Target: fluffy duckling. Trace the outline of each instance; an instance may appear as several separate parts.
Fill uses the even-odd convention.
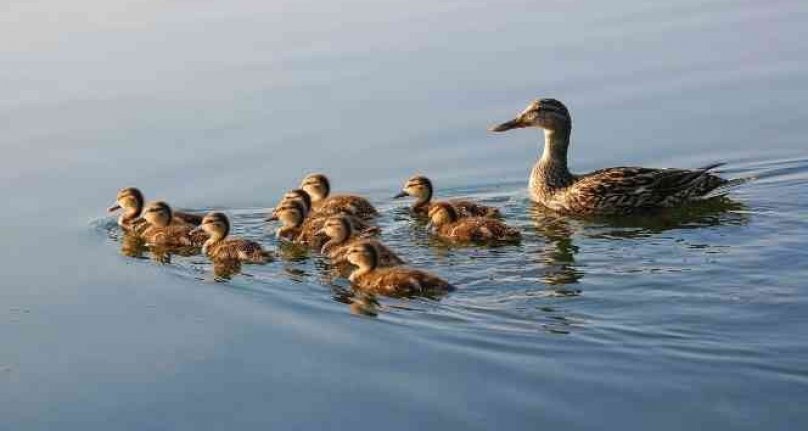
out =
[[[337,195],[330,195],[331,188],[328,178],[322,174],[310,174],[304,178],[301,183],[300,188],[306,191],[311,197],[313,206],[313,210],[325,215],[332,215],[340,213],[351,214],[363,218],[370,218],[376,216],[378,213],[374,206],[366,199],[360,196],[343,194]]]
[[[301,201],[292,199],[284,199],[276,208],[274,212],[274,218],[280,221],[281,225],[276,231],[276,238],[296,242],[301,235],[307,211],[304,204]]]
[[[422,296],[431,296],[443,294],[454,290],[453,286],[446,281],[435,275],[421,270],[400,266],[383,268],[379,266],[380,256],[378,249],[374,245],[364,242],[360,242],[349,247],[346,256],[348,262],[358,267],[349,277],[350,281],[359,289],[373,293],[397,297]]]
[[[496,219],[477,217],[460,218],[454,206],[441,202],[433,205],[428,214],[430,221],[431,228],[437,236],[448,241],[457,242],[492,243],[519,242],[522,236],[518,230]]]
[[[147,204],[143,210],[142,218],[147,222],[147,227],[142,231],[141,236],[147,243],[153,246],[174,247],[201,247],[208,238],[208,235],[201,231],[194,232],[194,227],[188,224],[182,223],[172,223],[173,217],[173,213],[171,208],[166,202],[160,201],[155,201]]]
[[[277,213],[278,209],[288,200],[294,200],[299,201],[302,205],[304,210],[303,215],[304,219],[311,212],[312,204],[311,196],[307,192],[302,189],[294,189],[285,193],[278,204],[273,210],[266,220],[269,221],[274,221],[279,220]]]
[[[521,128],[538,128],[543,130],[544,138],[543,153],[533,167],[529,181],[529,192],[532,200],[552,210],[568,214],[588,216],[613,215],[623,215],[676,207],[692,202],[724,195],[732,188],[747,181],[743,179],[726,180],[710,172],[721,164],[712,164],[699,169],[663,169],[636,167],[615,167],[597,170],[583,175],[574,175],[569,171],[567,158],[572,126],[571,116],[567,106],[555,99],[540,99],[532,102],[516,118],[491,128],[495,133]]]
[[[281,221],[282,225],[275,233],[278,238],[308,245],[319,250],[328,239],[322,229],[328,217],[319,213],[312,213],[307,216],[306,200],[289,197],[285,197],[275,211],[275,217]],[[351,224],[353,230],[364,235],[373,235],[378,234],[379,229],[353,215],[342,214]]]
[[[341,264],[347,263],[346,253],[352,245],[362,242],[373,245],[377,250],[379,254],[379,267],[387,267],[400,265],[405,262],[391,250],[381,242],[374,239],[369,239],[355,233],[353,225],[347,216],[343,215],[329,217],[325,222],[320,232],[327,236],[330,239],[321,247],[321,253],[329,257],[334,263]]]
[[[127,187],[120,190],[117,194],[115,204],[107,209],[110,212],[115,212],[119,210],[124,210],[118,219],[118,225],[123,229],[129,231],[140,231],[146,227],[140,219],[145,202],[144,197],[141,191],[134,187]],[[198,215],[181,212],[173,212],[172,222],[177,223],[183,223],[195,226],[201,223],[202,217]]]
[[[261,245],[253,241],[237,238],[226,238],[230,230],[230,224],[226,215],[220,212],[210,212],[203,218],[201,224],[195,230],[201,230],[209,235],[209,239],[205,241],[202,247],[202,252],[212,260],[227,261],[237,260],[246,263],[265,263],[272,259],[271,254],[263,249]]]
[[[417,198],[411,209],[415,214],[425,216],[429,213],[429,209],[437,202],[432,201],[434,190],[431,180],[424,176],[417,175],[408,179],[403,187],[401,192],[393,198],[397,199],[409,196]],[[501,216],[499,210],[494,207],[481,204],[473,201],[461,199],[453,199],[445,201],[455,207],[459,217],[486,217],[497,218]]]

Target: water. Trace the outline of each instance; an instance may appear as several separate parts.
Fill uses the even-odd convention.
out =
[[[0,80],[2,136],[0,236],[0,429],[493,429],[604,429],[804,429],[808,420],[803,403],[808,395],[807,270],[808,177],[805,30],[808,8],[803,1],[650,3],[642,2],[426,2],[400,1],[81,2],[19,2],[3,6]],[[346,281],[327,276],[318,258],[288,259],[265,266],[246,266],[228,282],[215,282],[205,258],[173,256],[171,265],[123,256],[105,209],[121,186],[138,185],[148,194],[190,209],[223,209],[233,217],[238,233],[276,247],[260,217],[307,172],[321,170],[331,175],[336,189],[364,193],[381,207],[385,241],[414,265],[435,271],[460,287],[441,301],[381,299],[376,318],[351,314]],[[758,178],[732,193],[728,207],[692,209],[650,219],[585,222],[540,211],[529,205],[524,188],[539,136],[529,130],[494,136],[484,131],[539,96],[565,100],[574,115],[572,170],[580,172],[613,165],[693,167],[724,160],[724,176]],[[390,197],[416,170],[434,178],[440,196],[472,196],[499,206],[526,237],[520,246],[460,249],[435,245]]]

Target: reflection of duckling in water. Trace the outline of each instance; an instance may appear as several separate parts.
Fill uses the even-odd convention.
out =
[[[360,242],[373,245],[377,249],[379,256],[379,267],[386,267],[399,265],[405,262],[391,250],[381,242],[374,239],[369,239],[355,233],[353,226],[348,217],[341,215],[331,217],[326,220],[321,231],[330,239],[321,247],[321,253],[327,256],[336,264],[343,264],[348,263],[346,254],[350,247]]]
[[[230,230],[230,224],[228,219],[223,213],[217,212],[211,212],[205,216],[197,230],[202,230],[209,235],[209,239],[203,244],[202,252],[212,260],[236,260],[246,263],[266,263],[272,259],[271,253],[263,249],[261,245],[253,241],[237,238],[226,238]]]
[[[201,247],[208,237],[204,232],[194,229],[192,225],[181,223],[172,223],[173,218],[173,214],[169,205],[162,201],[155,201],[147,204],[143,211],[143,218],[147,222],[148,226],[142,231],[141,236],[149,245],[167,247]]]
[[[366,199],[360,196],[343,194],[337,195],[330,195],[330,182],[326,176],[322,174],[310,174],[302,180],[300,187],[310,195],[313,206],[312,209],[317,212],[324,215],[345,214],[351,214],[363,218],[370,218],[378,214],[374,206]]]
[[[140,220],[145,201],[142,192],[138,189],[134,187],[127,187],[120,190],[116,197],[116,204],[108,208],[108,212],[114,212],[122,209],[123,211],[117,220],[118,224],[123,230],[139,232],[146,227]],[[189,224],[195,226],[199,224],[203,218],[199,215],[180,212],[174,212],[172,222],[178,224]]]
[[[486,243],[490,244],[519,242],[521,238],[520,231],[496,219],[477,217],[459,218],[456,208],[444,201],[433,205],[429,212],[431,228],[439,238],[453,242],[459,242]]]
[[[241,261],[234,259],[223,259],[219,260],[213,260],[213,272],[215,279],[220,280],[228,280],[232,278],[232,276],[239,274],[241,271]]]
[[[377,316],[380,304],[373,293],[355,292],[351,298],[349,308],[353,314],[373,317]]]
[[[121,246],[120,251],[122,255],[129,257],[138,258],[143,257],[143,253],[147,250],[145,242],[142,238],[133,232],[131,232],[124,230],[121,239]]]
[[[447,203],[452,205],[456,210],[459,217],[500,217],[501,215],[498,209],[494,207],[481,204],[470,200],[456,199],[440,202],[432,201],[434,191],[432,182],[426,177],[417,175],[412,177],[407,181],[402,189],[401,193],[397,194],[394,199],[402,198],[408,196],[416,197],[416,201],[411,208],[412,212],[418,215],[423,216],[428,215],[430,209],[437,203]]]
[[[361,242],[350,247],[346,254],[347,260],[358,268],[351,274],[349,278],[356,288],[363,290],[367,292],[397,297],[422,296],[433,296],[443,294],[455,290],[453,286],[446,281],[426,271],[400,266],[380,268],[379,263],[380,259],[378,250],[371,244]]]

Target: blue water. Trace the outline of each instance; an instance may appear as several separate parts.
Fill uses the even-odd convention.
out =
[[[19,2],[3,6],[0,30],[0,201],[0,429],[198,430],[203,429],[671,429],[805,429],[808,392],[808,145],[808,74],[807,3],[794,1],[744,2],[544,2],[306,1],[157,2],[80,0],[71,2]],[[277,249],[272,230],[261,219],[284,192],[313,170],[329,173],[336,190],[366,194],[380,209],[384,241],[415,266],[436,272],[459,287],[442,300],[378,298],[375,318],[352,313],[350,284],[326,271],[320,258],[289,254],[266,266],[246,266],[228,281],[217,280],[206,258],[173,256],[169,264],[125,256],[113,219],[104,212],[121,186],[138,185],[146,194],[192,210],[220,209],[231,215],[237,233]],[[485,128],[509,118],[536,97],[557,97],[570,107],[574,120],[570,167],[577,173],[614,165],[694,167],[721,160],[724,177],[753,177],[721,207],[693,208],[644,219],[577,220],[532,207],[524,187],[541,138],[535,130],[492,135]],[[507,221],[523,230],[523,244],[496,248],[452,248],[433,241],[392,196],[415,171],[431,176],[441,197],[470,196],[502,208]]]

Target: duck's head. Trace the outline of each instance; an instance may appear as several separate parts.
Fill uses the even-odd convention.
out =
[[[229,219],[224,213],[218,212],[210,212],[204,216],[200,224],[194,231],[202,230],[209,235],[211,239],[220,239],[225,237],[229,234],[230,226]]]
[[[305,205],[299,200],[284,200],[276,209],[275,213],[277,217],[281,222],[284,227],[295,227],[299,226],[303,223],[306,213]]]
[[[451,223],[457,221],[459,217],[456,208],[447,202],[439,202],[430,208],[428,215],[431,225],[435,226],[439,226],[447,223]]]
[[[489,128],[494,132],[502,132],[518,128],[537,127],[551,132],[560,131],[569,131],[571,124],[571,117],[569,111],[565,105],[556,99],[539,99],[532,102],[519,114],[514,119]]]
[[[285,193],[280,202],[266,220],[269,221],[273,221],[278,220],[277,212],[286,202],[291,200],[300,202],[303,207],[303,217],[305,218],[311,210],[312,201],[309,193],[302,189],[294,189]]]
[[[404,185],[400,193],[394,196],[395,199],[411,196],[418,198],[419,201],[428,201],[431,199],[433,192],[433,186],[431,181],[426,176],[416,175],[408,179]]]
[[[353,227],[347,217],[339,215],[339,216],[330,217],[325,222],[323,226],[318,233],[324,234],[336,242],[341,242],[350,238],[353,233]]]
[[[139,213],[143,207],[144,203],[144,198],[142,192],[138,189],[134,187],[127,187],[120,190],[117,194],[116,199],[116,203],[112,206],[108,208],[108,212],[114,212],[123,209],[127,212],[134,212]]]
[[[353,265],[365,270],[369,270],[374,268],[378,265],[379,257],[378,250],[372,244],[365,242],[359,242],[359,243],[352,245],[346,253],[346,259]]]
[[[330,193],[330,183],[327,177],[323,174],[315,173],[306,176],[301,182],[300,187],[302,189],[310,195],[312,201],[316,202],[321,200],[327,198]]]
[[[165,201],[154,201],[148,203],[143,210],[142,217],[150,224],[154,226],[161,227],[167,226],[171,223],[173,215],[171,208]]]

